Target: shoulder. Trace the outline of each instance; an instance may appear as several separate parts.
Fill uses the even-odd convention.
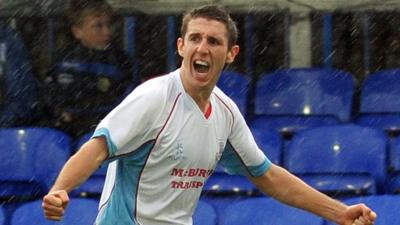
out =
[[[88,56],[88,51],[84,48],[82,47],[78,44],[74,44],[69,48],[61,50],[56,52],[55,61],[59,63],[61,62],[73,60],[78,59],[87,58]]]
[[[116,57],[121,61],[128,60],[132,58],[128,53],[126,50],[122,49],[114,44],[113,44],[108,48],[110,49],[106,50],[107,54],[110,54]]]
[[[224,105],[225,108],[231,111],[236,109],[237,107],[233,100],[228,96],[220,89],[216,86],[215,87],[212,93],[216,98],[217,102],[221,103],[220,104]]]
[[[144,98],[148,101],[153,101],[158,102],[161,104],[171,98],[174,98],[174,96],[178,95],[180,91],[178,86],[177,86],[174,72],[168,74],[156,77],[146,81],[135,88],[129,96],[135,96],[135,98],[139,97]]]

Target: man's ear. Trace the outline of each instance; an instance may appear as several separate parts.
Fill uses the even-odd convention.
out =
[[[226,63],[229,64],[233,62],[238,53],[239,53],[240,49],[239,45],[234,45],[228,52],[226,60]]]
[[[183,38],[179,37],[177,40],[177,49],[180,56],[183,57],[184,53],[184,42]]]

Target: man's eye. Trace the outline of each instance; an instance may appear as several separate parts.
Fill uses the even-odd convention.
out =
[[[216,39],[214,38],[210,38],[208,41],[210,45],[219,45],[220,42]]]
[[[189,40],[192,41],[198,41],[199,39],[199,37],[195,36],[191,36]]]

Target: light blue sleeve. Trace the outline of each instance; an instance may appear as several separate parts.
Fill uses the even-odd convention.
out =
[[[249,166],[245,165],[244,161],[233,147],[230,142],[228,142],[225,147],[224,151],[220,160],[220,164],[224,167],[226,171],[230,174],[249,176],[255,177],[263,175],[271,166],[271,161],[267,158],[264,159],[263,162],[257,165],[253,165]]]

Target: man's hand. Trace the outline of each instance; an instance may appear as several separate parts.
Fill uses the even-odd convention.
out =
[[[42,207],[43,208],[45,217],[50,220],[60,221],[63,218],[65,210],[69,202],[69,198],[67,192],[63,190],[58,190],[60,191],[54,191],[49,193],[43,198]]]
[[[356,205],[352,205],[348,207],[347,208],[343,215],[343,219],[341,225],[373,225],[375,221],[377,216],[375,212],[374,212],[364,204],[358,204]]]

